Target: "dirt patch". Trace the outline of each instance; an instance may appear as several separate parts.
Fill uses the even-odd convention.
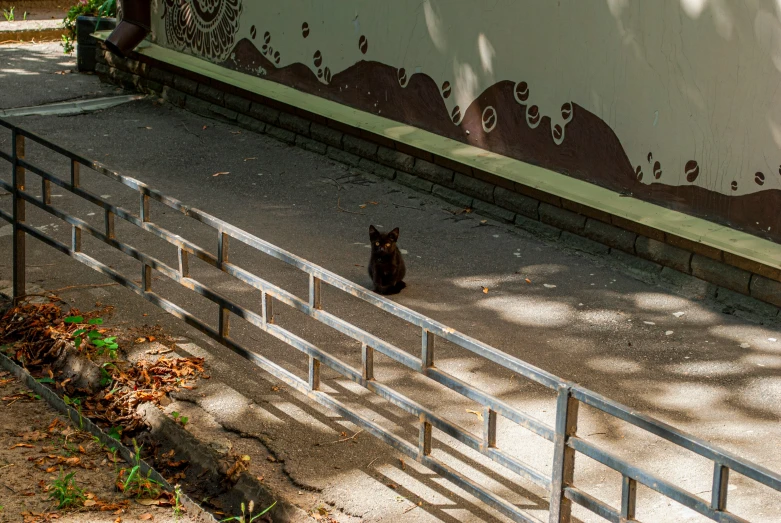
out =
[[[67,420],[7,372],[0,370],[0,492],[0,522],[20,522],[29,523],[46,521],[112,523],[152,521],[189,523],[194,520],[187,514],[174,515],[175,501],[167,498],[161,505],[143,505],[119,491],[115,485],[118,476],[131,467],[88,434],[71,427]],[[78,499],[72,508],[58,508],[55,483],[71,474],[76,489],[70,489],[70,496]]]

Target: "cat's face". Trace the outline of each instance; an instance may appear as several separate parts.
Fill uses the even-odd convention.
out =
[[[382,233],[373,226],[370,226],[369,230],[371,243],[372,251],[381,254],[390,254],[394,252],[396,248],[396,243],[399,236],[399,229],[396,228],[387,233]]]

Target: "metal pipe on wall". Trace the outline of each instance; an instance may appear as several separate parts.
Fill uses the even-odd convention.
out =
[[[106,47],[114,54],[125,57],[151,32],[151,0],[118,0],[118,11],[122,12],[120,21],[105,42]]]

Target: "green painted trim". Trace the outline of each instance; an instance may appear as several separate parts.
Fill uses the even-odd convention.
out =
[[[228,69],[187,54],[175,51],[145,41],[135,50],[140,54],[310,112],[438,155],[568,200],[612,214],[622,218],[722,250],[781,270],[781,245],[734,229],[634,198],[622,197],[616,192],[539,167],[452,140],[420,129],[348,107],[317,96],[301,92],[287,86]],[[108,32],[95,33],[96,38],[103,39],[108,36]]]

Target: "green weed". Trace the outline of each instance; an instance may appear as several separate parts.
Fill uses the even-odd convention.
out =
[[[141,470],[141,460],[140,455],[141,447],[133,440],[134,449],[135,449],[134,459],[135,465],[130,468],[124,468],[119,471],[116,484],[119,490],[138,499],[157,499],[160,495],[163,489],[161,484],[157,481],[151,478],[152,470],[150,469],[145,477]]]
[[[76,485],[74,478],[76,471],[65,475],[60,467],[59,478],[51,483],[49,487],[49,499],[54,499],[58,504],[57,508],[62,509],[82,505],[86,498],[84,490]]]
[[[181,502],[181,496],[182,494],[180,486],[178,484],[174,486],[174,501],[173,510],[175,519],[177,520],[184,514],[185,510],[184,506]]]
[[[63,319],[64,323],[83,324],[87,325],[87,327],[80,328],[72,333],[74,344],[77,349],[81,349],[82,345],[86,347],[91,344],[97,349],[96,353],[100,356],[104,354],[108,354],[109,358],[113,360],[117,358],[118,345],[116,342],[116,336],[110,336],[104,337],[99,331],[89,327],[103,324],[102,318],[93,318],[88,320],[85,324],[83,316],[70,316]]]
[[[261,512],[253,516],[252,514],[254,507],[254,500],[249,502],[248,510],[245,510],[245,504],[241,502],[241,516],[235,516],[225,519],[221,520],[222,523],[233,521],[237,521],[239,523],[252,523],[257,519],[264,515],[268,512],[276,505],[276,501],[269,506]]]
[[[175,411],[171,413],[171,415],[175,421],[179,422],[184,427],[186,427],[187,423],[189,423],[189,418],[185,416],[183,416],[179,413]]]

